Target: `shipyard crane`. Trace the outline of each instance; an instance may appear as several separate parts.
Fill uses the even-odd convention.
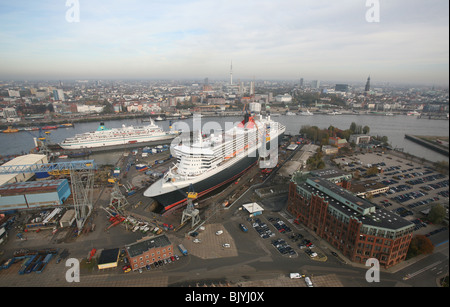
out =
[[[199,210],[194,208],[193,201],[198,197],[198,193],[194,191],[193,185],[191,183],[190,185],[187,194],[187,205],[185,209],[184,208],[182,216],[181,225],[182,225],[190,219],[191,219],[191,223],[193,229],[195,225],[196,225],[201,221],[199,213]]]
[[[93,205],[93,194],[94,172],[97,167],[94,160],[84,160],[80,161],[74,161],[50,163],[38,164],[0,166],[0,174],[34,173],[60,171],[70,171],[71,187],[73,195],[75,213],[77,225],[79,232],[83,228],[84,224],[92,211]]]
[[[117,182],[115,182],[111,193],[110,202],[109,206],[114,208],[118,213],[123,214],[124,212],[124,208],[129,205],[129,204],[126,198],[122,193]]]

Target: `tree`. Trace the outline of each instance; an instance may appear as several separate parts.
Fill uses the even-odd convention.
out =
[[[421,254],[429,254],[433,253],[434,249],[434,247],[429,238],[428,238],[423,235],[416,235],[411,241],[407,254],[407,259],[409,259]]]
[[[52,103],[49,103],[46,108],[46,110],[47,110],[52,113],[54,113],[54,107]]]
[[[433,224],[437,224],[442,222],[442,221],[445,217],[446,213],[446,209],[440,204],[437,204],[431,208],[429,214],[428,213],[428,218]]]
[[[115,113],[114,108],[114,107],[110,102],[105,99],[104,101],[100,103],[100,104],[104,106],[102,113],[105,114],[111,114]]]
[[[367,175],[374,175],[378,174],[378,168],[377,166],[373,166],[369,168],[368,168],[366,172]]]
[[[368,134],[370,132],[370,128],[368,126],[364,126],[363,129],[363,134]]]
[[[443,174],[448,174],[449,172],[449,162],[447,161],[439,161],[441,162],[436,162],[434,163],[434,167],[435,167],[437,171]]]

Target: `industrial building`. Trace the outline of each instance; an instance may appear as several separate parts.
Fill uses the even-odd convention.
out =
[[[357,145],[362,144],[366,144],[370,143],[371,139],[371,137],[370,135],[362,134],[352,134],[349,139],[350,144],[352,142],[356,144]]]
[[[248,212],[250,217],[261,215],[264,210],[258,203],[254,202],[252,203],[250,203],[242,205],[243,208]]]
[[[47,155],[31,154],[27,155],[19,156],[3,164],[2,166],[28,165],[35,164],[43,164],[48,163]],[[16,174],[0,174],[0,186],[5,184],[19,182],[23,182],[29,180],[36,174],[32,173],[18,173]]]
[[[70,227],[76,219],[75,209],[71,209],[69,210],[67,210],[61,218],[59,222],[60,223],[60,227]]]
[[[163,260],[170,257],[174,255],[173,249],[173,245],[167,237],[166,235],[160,235],[156,237],[146,238],[145,239],[129,245],[126,245],[125,248],[133,270],[139,269],[151,264],[156,261]]]
[[[367,180],[369,181],[359,182],[351,182],[351,184],[347,189],[354,194],[358,196],[366,198],[389,191],[389,186],[386,185],[380,182],[379,182],[372,180]]]
[[[338,154],[339,150],[338,148],[330,145],[324,145],[323,144],[322,149],[323,154],[328,155]]]
[[[389,211],[376,208],[375,204],[354,195],[342,187],[334,183],[331,179],[298,172],[291,177],[287,210],[295,217],[295,221],[303,224],[329,243],[351,261],[364,264],[370,258],[378,259],[382,267],[389,268],[405,260],[409,245],[411,241],[414,224]]]
[[[280,176],[290,178],[294,172],[295,172],[306,166],[308,159],[316,154],[320,146],[312,144],[306,144],[296,153],[293,158],[285,163],[281,168],[279,172]]]
[[[71,192],[69,183],[67,179],[59,179],[57,180],[36,181],[26,182],[19,182],[7,184],[0,186],[0,211],[24,209],[37,209],[45,207],[58,206],[63,204],[66,199],[70,196]]]
[[[108,249],[102,250],[98,259],[97,264],[99,270],[111,268],[114,268],[118,266],[119,258],[119,248],[115,248],[113,249]]]

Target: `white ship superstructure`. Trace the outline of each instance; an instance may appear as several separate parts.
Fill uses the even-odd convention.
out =
[[[144,196],[154,197],[168,209],[172,206],[183,201],[186,197],[181,190],[186,189],[192,184],[196,190],[201,196],[239,175],[256,162],[263,149],[267,148],[271,140],[276,140],[285,132],[285,126],[271,120],[270,117],[255,120],[251,117],[229,130],[216,135],[212,134],[206,138],[198,134],[195,140],[188,144],[180,144],[172,148],[172,153],[177,159],[177,163],[165,174],[163,178],[156,182],[145,191]],[[278,143],[274,141],[274,146],[278,147]]]
[[[121,128],[114,128],[108,129],[102,123],[96,131],[78,134],[74,137],[65,139],[62,143],[58,144],[64,149],[70,150],[91,149],[107,149],[119,146],[129,147],[135,145],[150,144],[168,142],[176,137],[179,133],[176,131],[169,131],[167,132],[158,126],[150,118],[150,125],[136,127],[123,125]]]

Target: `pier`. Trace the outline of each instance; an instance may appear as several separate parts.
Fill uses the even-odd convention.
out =
[[[426,147],[437,152],[448,156],[449,154],[449,148],[447,145],[447,147],[441,144],[435,143],[432,142],[427,140],[420,136],[405,134],[405,138],[410,140],[416,143]]]

